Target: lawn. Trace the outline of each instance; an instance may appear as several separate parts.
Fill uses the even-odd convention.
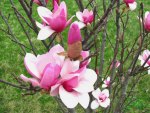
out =
[[[24,92],[10,86],[0,83],[0,113],[61,113],[61,111],[54,99],[48,95],[39,93],[29,96],[21,96]],[[27,74],[26,70],[25,70],[23,62],[23,58],[21,54],[21,50],[17,44],[13,42],[7,37],[10,37],[1,31],[0,32],[0,79],[6,80],[13,83],[17,82],[14,80],[12,75],[14,74],[18,76],[23,73],[23,74]],[[150,86],[149,88],[150,80],[150,76],[145,76],[138,84],[135,95],[134,95],[136,99],[132,104],[127,107],[126,113],[148,113],[150,110]],[[0,0],[0,11],[2,11],[4,15],[8,17],[9,15],[9,22],[12,28],[13,33],[15,34],[20,41],[26,45],[29,45],[28,40],[26,39],[24,34],[16,18],[9,2],[9,0]],[[128,40],[126,43],[129,44],[133,41],[132,37],[134,37],[138,36],[138,32],[136,32],[138,25],[133,23],[139,20],[137,20],[138,9],[134,12],[130,12],[130,19],[127,32],[125,34]],[[46,51],[43,46],[41,42],[36,40],[37,36],[31,32],[30,33],[32,40],[33,44],[36,45],[36,51],[40,54],[45,52]],[[75,13],[78,9],[76,5],[74,0],[65,0],[66,4],[67,4],[69,17],[70,17],[75,14]],[[108,34],[111,38],[112,42],[115,35],[113,32],[114,28],[113,23],[112,25],[110,21],[110,24],[108,24],[108,29],[109,33]],[[150,12],[150,1],[148,0],[137,0],[138,3],[142,2],[144,3],[145,11],[149,10]],[[106,60],[110,60],[111,54],[112,54],[110,50],[111,46],[108,44],[106,48],[107,52],[105,56],[106,56]],[[36,20],[40,20],[37,14],[36,9],[37,5],[34,5],[34,18],[36,18]],[[14,0],[14,2],[18,9],[24,14],[23,10],[22,10],[18,1]],[[5,29],[6,27],[2,19],[0,17],[0,28],[4,28]],[[63,32],[64,40],[67,40],[67,32]],[[82,112],[84,112],[79,109],[78,113]],[[102,13],[100,9],[99,10],[100,14]],[[51,5],[49,5],[49,6],[51,10]],[[87,2],[87,0],[82,1]],[[30,50],[27,51],[30,52]],[[107,41],[106,44],[108,43]]]

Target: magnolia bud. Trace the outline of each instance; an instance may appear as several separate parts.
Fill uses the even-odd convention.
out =
[[[68,52],[68,57],[72,59],[77,59],[79,56],[80,58],[80,56],[82,49],[82,41],[81,43],[82,38],[81,35],[80,30],[77,24],[73,23],[70,28],[68,36],[68,47],[67,54]]]
[[[147,11],[145,14],[144,23],[144,27],[147,32],[150,32],[150,12]]]
[[[77,24],[73,23],[70,28],[68,36],[68,43],[69,45],[75,43],[79,41],[81,42],[82,38],[81,35],[80,30]]]

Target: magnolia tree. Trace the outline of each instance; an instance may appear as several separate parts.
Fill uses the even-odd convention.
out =
[[[26,70],[30,76],[30,77],[23,74],[14,78],[18,81],[18,85],[2,80],[0,82],[7,84],[20,89],[26,90],[28,95],[43,92],[50,96],[54,97],[61,107],[63,112],[75,113],[78,104],[88,113],[99,111],[106,113],[122,113],[128,105],[134,101],[133,95],[134,93],[134,89],[140,79],[145,75],[150,74],[150,51],[148,50],[149,44],[148,34],[150,31],[150,12],[145,12],[143,3],[139,4],[139,6],[135,0],[101,0],[103,1],[88,0],[84,2],[81,0],[75,0],[77,7],[80,9],[68,19],[68,15],[67,6],[71,4],[65,4],[65,1],[55,0],[52,1],[48,0],[18,0],[26,15],[23,15],[17,8],[12,0],[9,1],[12,7],[25,36],[23,37],[28,39],[30,47],[20,42],[14,34],[7,18],[0,10],[0,14],[7,27],[7,29],[0,28],[0,30],[9,35],[11,40],[17,44],[18,44],[22,51],[21,51],[24,58],[24,63]],[[125,35],[128,33],[128,26],[130,18],[135,18],[135,23],[139,24],[139,29],[136,31],[138,35],[132,38],[132,44]],[[42,42],[47,51],[41,54],[37,53],[36,49],[39,45],[33,45],[28,29],[37,35],[37,40]],[[110,49],[109,51],[111,54],[109,58],[105,58],[107,53],[106,47],[110,44]],[[113,27],[113,37],[110,33],[109,28],[110,22]],[[136,18],[131,16],[135,10],[139,11]],[[37,21],[32,14],[35,14],[38,13],[39,20]],[[33,6],[36,6],[37,12],[33,12]],[[68,36],[61,35],[63,32],[67,32]],[[48,7],[50,3],[54,7]],[[69,31],[65,29],[69,27]],[[26,51],[30,49],[30,53]]]

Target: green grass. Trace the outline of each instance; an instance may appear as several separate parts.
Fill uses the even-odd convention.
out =
[[[45,95],[38,93],[32,96],[22,96],[23,92],[10,86],[5,85],[0,83],[0,113],[61,113],[61,111],[56,102],[53,98],[48,95]],[[19,54],[21,50],[18,45],[10,41],[7,35],[0,31],[0,78],[8,81],[14,83],[16,83],[12,76],[12,73],[14,73],[18,76],[23,73],[23,74],[27,74],[27,73],[24,67],[23,61],[23,57]],[[136,86],[136,91],[135,95],[136,101],[132,103],[132,104],[128,106],[126,112],[129,113],[148,113],[150,110],[150,94],[149,96],[150,90],[149,86],[150,80],[150,76],[145,76],[139,83],[137,87]],[[3,0],[1,1],[0,2],[0,10],[5,14],[3,15],[8,16],[10,13],[9,22],[12,28],[13,32],[21,42],[28,46],[29,44],[14,14],[8,1],[9,0]],[[125,36],[126,37],[128,41],[126,43],[130,45],[130,44],[134,43],[132,38],[134,38],[139,35],[138,34],[137,27],[139,27],[138,24],[133,24],[139,21],[137,19],[136,17],[138,13],[138,9],[134,12],[130,12],[130,19]],[[45,52],[45,50],[41,42],[36,39],[37,36],[31,32],[30,34],[32,37],[32,41],[35,46],[36,44],[36,51],[40,54]],[[65,0],[67,4],[68,8],[69,16],[70,17],[75,14],[75,12],[79,9],[75,5],[75,1],[73,0]],[[108,29],[109,32],[108,35],[113,43],[114,42],[115,32],[114,34],[115,29],[114,24],[112,24],[113,20],[109,20]],[[112,52],[111,47],[108,41],[106,43],[107,45],[106,49],[107,53],[105,53],[105,60],[110,60],[113,56],[112,57]],[[150,10],[150,1],[140,0],[138,0],[138,3],[143,2],[145,7],[145,11]],[[35,11],[34,17],[36,20],[40,20],[40,19],[37,14],[36,9],[37,5],[34,5],[34,13]],[[17,0],[14,0],[17,7],[22,13],[24,15],[25,15]],[[6,28],[1,18],[0,19],[0,28]],[[67,29],[63,34],[63,40],[67,40]],[[99,11],[100,15],[102,13],[102,9],[100,7]],[[101,35],[100,33],[99,38],[101,41]],[[88,0],[84,0],[85,3]],[[104,66],[107,67],[107,64]],[[29,50],[26,51],[30,52]],[[50,4],[49,7],[51,7]],[[77,111],[80,112],[82,111]]]

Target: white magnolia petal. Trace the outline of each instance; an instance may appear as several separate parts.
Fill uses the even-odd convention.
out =
[[[79,29],[81,29],[85,27],[87,25],[82,22],[76,21],[74,23],[78,25],[79,27]]]
[[[92,92],[92,95],[97,99],[99,99],[99,95],[101,92],[99,88],[96,89],[96,90]]]
[[[94,90],[93,84],[89,84],[91,83],[88,81],[83,81],[85,80],[81,81],[80,81],[77,87],[73,89],[76,91],[82,93],[86,93],[90,92]]]
[[[38,27],[41,29],[45,26],[40,23],[36,21],[37,28]]]
[[[83,21],[82,14],[83,13],[79,11],[77,13],[76,11],[76,16],[82,23]]]
[[[109,90],[107,89],[105,89],[101,92],[104,93],[108,98],[109,96]]]
[[[78,103],[78,99],[77,95],[73,92],[68,92],[62,87],[64,86],[60,86],[59,88],[59,92],[60,98],[62,101],[67,107],[68,108],[75,108]]]
[[[53,96],[55,96],[59,94],[59,88],[60,84],[55,84],[57,85],[52,86],[50,91],[50,95]]]
[[[101,104],[99,105],[105,108],[109,106],[110,104],[110,99],[108,98],[103,102],[98,103]]]
[[[49,26],[46,26],[44,27],[39,31],[38,38],[36,39],[41,40],[45,40],[46,39],[54,33],[55,31],[50,28]]]
[[[46,17],[51,17],[52,13],[50,10],[45,7],[41,6],[40,5],[37,9],[38,13],[42,20],[48,24],[48,22],[43,18]]]
[[[25,66],[27,70],[29,73],[30,74],[35,77],[40,79],[41,78],[40,74],[36,65],[37,62],[37,58],[35,57],[36,56],[30,53],[27,53],[24,59]]]
[[[131,11],[135,10],[137,6],[137,3],[135,2],[131,3],[128,4]]]
[[[78,95],[78,100],[82,107],[85,109],[87,108],[89,104],[90,98],[88,93],[83,93]]]
[[[88,80],[90,83],[94,85],[97,79],[97,75],[96,72],[91,69],[89,69],[87,68],[85,73],[83,74],[85,75],[82,75],[84,79]]]
[[[102,84],[102,88],[106,88],[108,86],[106,84]]]
[[[92,101],[91,105],[91,109],[97,109],[99,106],[99,104],[97,100],[93,100],[95,101]]]
[[[145,19],[146,19],[150,12],[148,11],[146,11],[145,14]]]
[[[61,70],[60,76],[61,75],[63,77],[69,74],[69,73],[77,71],[79,68],[79,66],[80,62],[78,61],[71,61],[70,59],[66,59]]]
[[[110,81],[110,77],[107,77],[107,81]]]

